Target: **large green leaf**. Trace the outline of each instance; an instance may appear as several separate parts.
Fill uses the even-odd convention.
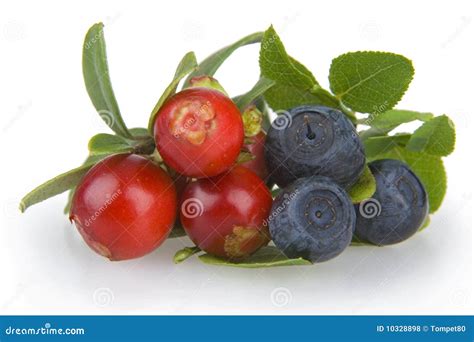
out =
[[[283,85],[295,87],[301,89],[308,90],[318,85],[316,80],[310,71],[300,63],[295,60],[288,55],[279,37],[271,25],[270,28],[264,33],[261,45],[259,62],[262,76],[275,81]]]
[[[159,99],[157,103],[153,109],[150,116],[148,127],[150,133],[153,134],[153,127],[156,116],[159,110],[168,97],[169,97],[175,93],[179,83],[184,77],[197,68],[197,63],[196,58],[194,52],[188,52],[182,59],[179,64],[177,68],[173,79]]]
[[[446,156],[453,152],[455,143],[455,130],[453,122],[445,115],[442,115],[434,118],[431,120],[425,123],[414,132],[407,144],[407,148],[413,151],[421,151],[438,156]]]
[[[305,90],[290,86],[277,83],[266,91],[264,97],[270,107],[274,110],[287,110],[294,107],[302,105],[323,105],[331,107],[338,108],[340,103],[329,93],[322,89],[317,90],[319,91]]]
[[[204,263],[213,265],[224,266],[248,268],[255,268],[270,267],[285,266],[312,265],[311,262],[302,258],[290,259],[274,246],[265,246],[251,256],[244,260],[239,262],[226,260],[209,254],[200,255],[199,258]]]
[[[105,41],[102,23],[97,23],[90,28],[86,35],[83,47],[83,56],[82,60],[83,74],[86,88],[90,98],[94,106],[105,123],[117,134],[128,138],[132,137],[125,124],[121,115],[111,84],[107,61]]]
[[[206,75],[213,76],[218,69],[231,54],[236,50],[241,47],[252,44],[260,42],[264,33],[258,32],[249,35],[239,40],[234,43],[219,50],[214,53],[201,62],[198,66],[187,78],[184,84],[184,87],[187,87],[193,77]]]
[[[344,54],[334,59],[331,65],[329,79],[332,92],[348,107],[356,111],[364,113],[379,113],[392,108],[400,100],[407,89],[414,75],[414,69],[410,60],[400,55],[385,52],[363,51]]]
[[[369,158],[376,156],[380,154],[389,152],[391,150],[396,147],[404,147],[410,139],[411,134],[405,133],[404,133],[394,135],[390,136],[375,136],[368,138],[363,141],[365,148],[365,153],[368,159]]]
[[[20,203],[20,210],[23,212],[29,207],[44,200],[62,193],[76,186],[82,178],[96,162],[92,161],[72,170],[59,175],[42,184],[33,190],[24,197],[23,198]]]

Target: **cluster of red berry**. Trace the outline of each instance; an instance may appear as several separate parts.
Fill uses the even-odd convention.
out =
[[[170,97],[158,111],[154,125],[154,136],[157,150],[163,162],[156,164],[156,157],[146,157],[133,154],[116,154],[106,158],[89,170],[76,189],[70,213],[70,217],[89,246],[98,253],[112,260],[122,260],[140,257],[154,250],[169,236],[177,220],[193,242],[201,249],[212,254],[230,259],[239,259],[249,255],[270,241],[266,220],[271,209],[272,196],[264,181],[268,174],[265,166],[263,146],[266,134],[258,130],[246,135],[241,113],[232,100],[219,90],[203,87],[190,87]],[[242,151],[253,154],[251,159],[241,163],[236,162]]]

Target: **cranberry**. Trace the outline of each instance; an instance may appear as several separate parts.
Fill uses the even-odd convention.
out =
[[[164,241],[170,232],[176,216],[177,198],[173,182],[169,176],[158,166],[149,160],[141,156],[126,154],[119,154],[108,157],[97,164],[86,174],[77,188],[73,199],[70,218],[74,223],[87,244],[96,252],[112,260],[122,260],[140,257],[154,250]]]
[[[157,148],[165,163],[183,175],[198,178],[215,176],[229,169],[234,163],[240,152],[243,142],[243,125],[241,115],[235,104],[226,96],[218,91],[200,87],[186,89],[174,95],[165,102],[158,112],[154,127],[154,131]]]
[[[231,259],[238,259],[248,256],[269,242],[269,234],[266,222],[272,205],[272,196],[263,182],[256,174],[244,167],[238,166],[227,173],[208,179],[200,179],[188,185],[183,195],[183,201],[181,207],[181,221],[188,235],[195,244],[203,250],[214,255]]]
[[[264,180],[266,180],[269,174],[266,165],[264,155],[264,145],[266,136],[264,132],[261,132],[256,135],[246,138],[252,142],[245,145],[247,149],[255,158],[247,162],[240,164],[243,166],[255,172],[258,176]]]

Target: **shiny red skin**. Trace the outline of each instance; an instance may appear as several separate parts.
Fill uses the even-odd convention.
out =
[[[244,167],[238,166],[226,173],[210,179],[200,179],[188,185],[183,195],[180,218],[186,232],[192,241],[201,249],[211,254],[230,259],[241,259],[251,254],[269,242],[268,224],[266,224],[272,204],[272,197],[264,183],[256,174]],[[190,206],[192,202],[197,210],[192,211]],[[247,237],[242,238],[241,231],[246,233]]]
[[[244,138],[243,124],[240,111],[230,99],[219,91],[205,88],[188,88],[174,95],[166,101],[157,114],[157,118],[154,125],[154,131],[156,146],[165,163],[183,175],[195,178],[202,178],[215,176],[231,168],[240,153]],[[191,141],[190,135],[199,133],[203,134]],[[201,115],[201,108],[205,108],[203,117]],[[187,111],[183,108],[192,108]]]
[[[93,167],[83,178],[77,188],[73,200],[69,219],[74,222],[77,228],[87,244],[96,252],[112,260],[122,260],[136,258],[143,256],[157,248],[167,237],[171,230],[176,217],[177,205],[177,195],[171,178],[158,166],[146,158],[137,155],[127,154],[118,154],[106,158]]]
[[[246,138],[252,141],[252,143],[245,145],[245,146],[250,153],[254,155],[254,159],[244,163],[239,164],[251,170],[257,174],[261,179],[266,180],[269,174],[266,165],[264,157],[264,145],[266,137],[265,132],[261,132],[256,135],[252,137]]]

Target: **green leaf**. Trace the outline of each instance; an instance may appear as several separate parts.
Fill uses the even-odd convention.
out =
[[[311,262],[302,258],[290,259],[286,257],[283,253],[273,246],[267,246],[262,248],[255,253],[253,255],[242,261],[231,261],[208,254],[200,255],[199,258],[204,263],[213,265],[224,266],[248,268],[255,268],[270,267],[285,266],[308,265],[312,265]]]
[[[375,157],[380,154],[388,152],[392,149],[399,146],[404,147],[410,139],[411,134],[407,133],[403,133],[390,136],[375,136],[368,138],[363,141],[365,148],[365,153],[367,158]]]
[[[240,111],[244,111],[246,107],[252,103],[256,99],[262,95],[275,84],[275,82],[262,76],[257,82],[250,91],[234,99],[235,102]]]
[[[294,107],[302,105],[323,105],[335,108],[339,107],[338,101],[329,93],[322,89],[317,90],[319,91],[305,90],[277,83],[272,87],[266,91],[264,97],[269,106],[275,111],[282,110],[287,110]]]
[[[44,200],[62,193],[76,186],[82,178],[95,163],[96,162],[90,162],[60,175],[40,185],[25,196],[20,203],[20,209],[22,213],[29,207]]]
[[[187,78],[184,84],[184,88],[188,86],[191,78],[198,76],[206,75],[213,76],[218,69],[231,54],[236,50],[241,47],[252,44],[260,42],[264,33],[258,32],[249,35],[239,40],[234,43],[219,50],[214,53],[201,62],[198,66]]]
[[[88,148],[91,155],[116,153],[129,152],[133,152],[134,148],[129,142],[128,140],[122,137],[109,134],[101,133],[92,137],[89,141]]]
[[[376,182],[374,177],[372,173],[367,165],[365,165],[364,171],[355,184],[351,188],[348,193],[353,203],[358,203],[366,199],[371,197],[374,193],[376,189]]]
[[[427,228],[430,224],[431,223],[431,219],[429,215],[428,214],[424,222],[420,228],[419,228],[418,232],[420,232]]]
[[[86,35],[83,47],[83,56],[82,60],[83,74],[86,88],[90,98],[94,106],[103,120],[116,134],[129,138],[131,135],[126,126],[121,115],[111,84],[107,62],[106,49],[102,23],[97,23],[90,28]]]
[[[255,159],[255,155],[249,152],[245,151],[241,151],[238,156],[235,163],[238,164],[240,164],[248,162],[254,159]]]
[[[261,45],[259,62],[262,76],[275,81],[283,85],[295,87],[307,90],[312,88],[318,84],[316,80],[310,71],[300,63],[295,60],[288,55],[279,37],[271,25],[270,28],[264,33]]]
[[[390,151],[371,158],[371,160],[388,158],[401,160],[407,163],[413,171],[421,180],[428,194],[430,209],[430,213],[434,213],[441,205],[445,195],[447,186],[447,178],[443,162],[440,157],[425,153],[415,152],[399,147],[395,147]]]
[[[421,152],[421,151],[438,156],[446,156],[453,152],[455,143],[455,130],[453,122],[445,115],[442,115],[434,118],[431,120],[425,123],[413,133],[407,145],[407,149],[414,151]]]
[[[132,128],[129,130],[132,135],[137,138],[144,137],[150,137],[150,135],[147,129],[146,128],[138,127],[136,128]]]
[[[182,59],[179,64],[177,68],[173,79],[159,99],[157,103],[153,109],[149,120],[148,129],[151,134],[153,133],[153,127],[156,116],[159,110],[168,97],[169,97],[175,93],[180,81],[187,75],[191,72],[197,68],[197,63],[196,58],[194,52],[188,52]]]
[[[168,238],[173,238],[182,237],[187,235],[184,229],[179,221],[179,219],[178,218],[176,223],[175,221],[175,224]]]
[[[371,114],[368,118],[364,120],[363,124],[379,129],[385,133],[387,133],[402,124],[410,122],[417,120],[422,121],[430,121],[433,117],[434,114],[407,110],[392,109],[378,114]]]
[[[391,109],[400,100],[407,89],[414,75],[414,69],[411,61],[400,55],[385,52],[363,51],[358,52],[346,53],[334,59],[331,65],[329,79],[332,92],[348,107],[355,111],[366,113],[379,113]]]
[[[173,259],[176,264],[180,263],[184,261],[195,254],[200,252],[201,250],[200,248],[195,246],[196,247],[186,247],[176,252]]]

